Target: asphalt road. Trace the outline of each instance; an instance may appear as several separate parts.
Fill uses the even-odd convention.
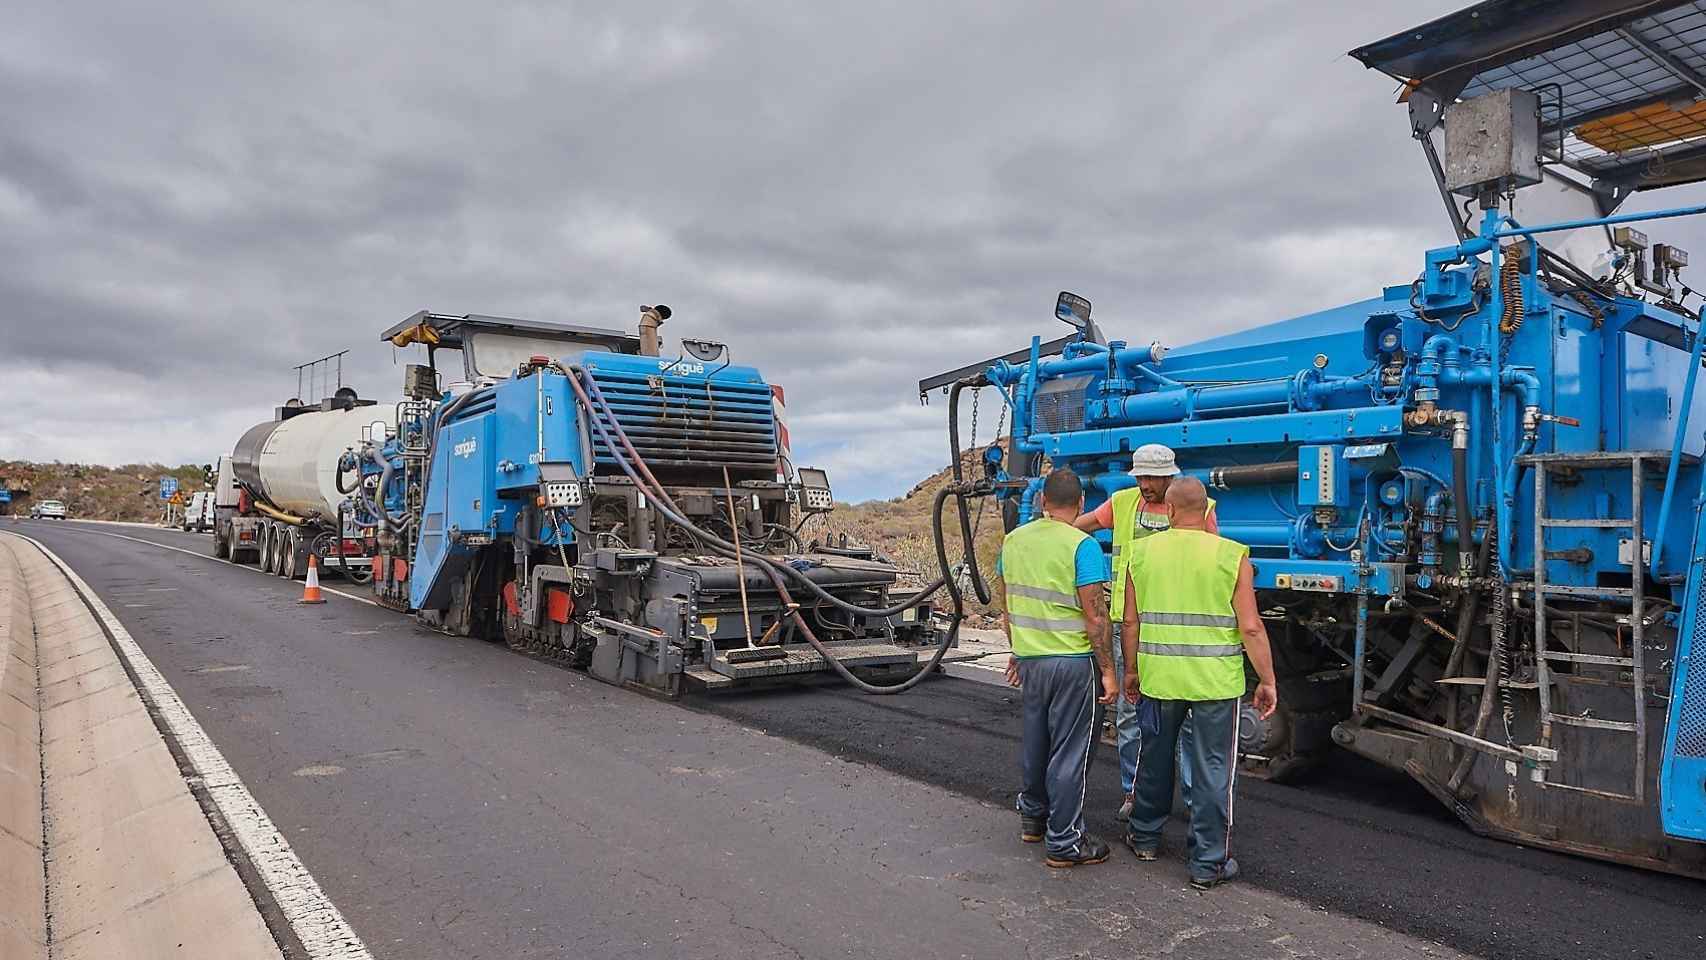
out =
[[[1011,956],[1017,940],[1033,948],[1068,930],[1029,904],[1070,902],[1096,930],[1083,955],[1132,955],[1128,937],[1106,919],[1142,888],[1129,861],[1068,875],[1032,868],[1007,832],[1017,730],[1014,694],[1000,686],[944,677],[905,697],[869,698],[832,685],[660,703],[486,645],[439,636],[390,611],[344,601],[303,609],[297,585],[109,536],[111,532],[206,552],[207,537],[95,524],[23,522],[12,528],[44,540],[97,589],[177,689],[379,957],[558,956],[562,943],[587,956]],[[1490,958],[1687,957],[1706,955],[1706,884],[1491,842],[1472,836],[1405,779],[1346,756],[1303,788],[1241,782],[1234,843],[1248,882],[1224,905],[1273,917],[1257,945],[1293,923],[1274,893],[1317,907],[1316,922],[1343,935],[1346,954],[1394,955],[1377,942],[1380,927]],[[1093,827],[1113,835],[1117,788],[1110,750],[1102,752],[1089,797]],[[1235,956],[1254,931],[1230,924],[1192,943],[1191,956]],[[1163,924],[1196,907],[1158,887],[1144,895]],[[1334,927],[1346,916],[1379,925]]]

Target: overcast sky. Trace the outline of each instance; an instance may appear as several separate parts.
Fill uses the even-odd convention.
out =
[[[917,405],[918,378],[1064,332],[1051,314],[1062,287],[1090,296],[1110,337],[1178,344],[1366,296],[1416,275],[1424,248],[1450,242],[1445,219],[1386,77],[1364,69],[1344,52],[1463,5],[1460,1],[1181,4],[903,3],[212,3],[27,2],[7,6],[0,56],[0,458],[109,463],[211,461],[294,390],[293,364],[348,348],[345,378],[367,396],[396,397],[406,353],[378,343],[377,332],[421,308],[631,328],[640,303],[668,302],[676,312],[664,335],[718,338],[787,389],[797,462],[827,467],[842,499],[896,495],[947,460],[943,404]]]

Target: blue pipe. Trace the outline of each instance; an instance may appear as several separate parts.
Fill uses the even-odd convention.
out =
[[[1664,219],[1706,213],[1706,204],[1650,212],[1629,213],[1607,217],[1561,222],[1526,228],[1521,227],[1487,233],[1484,220],[1481,239],[1494,240],[1512,237],[1526,237],[1539,234],[1599,226],[1607,226],[1640,221]],[[1495,211],[1488,210],[1489,219],[1495,215]]]
[[[1136,364],[1133,368],[1135,372],[1144,377],[1165,387],[1183,387],[1181,383],[1158,372],[1143,364]]]
[[[1692,409],[1692,399],[1702,359],[1702,348],[1706,343],[1706,328],[1697,324],[1680,412],[1674,435],[1672,455],[1667,468],[1666,480],[1650,562],[1651,576],[1658,579],[1670,513],[1672,508],[1680,462],[1685,441],[1687,427]],[[1633,536],[1638,543],[1642,534],[1638,530]]]
[[[1293,526],[1289,523],[1247,523],[1245,524],[1226,524],[1219,527],[1219,535],[1248,547],[1286,547],[1290,545]]]

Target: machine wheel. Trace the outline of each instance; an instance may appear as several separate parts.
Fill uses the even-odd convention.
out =
[[[260,565],[263,572],[269,574],[275,574],[277,570],[276,562],[277,558],[277,537],[271,524],[262,526],[262,545],[260,549],[261,561]]]
[[[288,580],[294,580],[297,574],[299,547],[299,538],[295,531],[290,531],[284,534],[283,543],[283,553],[279,566],[279,575]]]

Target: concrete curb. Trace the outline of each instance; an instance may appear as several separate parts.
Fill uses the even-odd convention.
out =
[[[41,563],[56,570],[78,609],[121,661],[128,682],[122,686],[143,702],[156,737],[177,761],[180,784],[187,780],[203,826],[216,833],[248,892],[244,898],[250,917],[279,921],[271,926],[278,943],[285,944],[291,955],[316,960],[372,960],[364,944],[308,872],[284,838],[165,679],[110,610],[76,572],[38,541],[14,534],[37,550]],[[242,956],[226,946],[215,956],[235,958]]]
[[[195,798],[107,637],[73,583],[45,550],[10,535],[0,535],[0,575],[10,596],[10,646],[16,646],[19,599],[32,622],[34,668],[28,691],[39,721],[38,739],[29,745],[37,765],[39,844],[34,851],[45,893],[40,956],[58,958],[146,958],[176,956],[215,956],[237,960],[281,960],[283,955]],[[8,915],[28,898],[29,890],[0,896]],[[3,694],[15,697],[23,688],[12,678],[11,659]]]
[[[0,957],[39,960],[48,956],[46,879],[44,858],[43,801],[35,635],[31,607],[20,567],[7,542],[0,539]]]

